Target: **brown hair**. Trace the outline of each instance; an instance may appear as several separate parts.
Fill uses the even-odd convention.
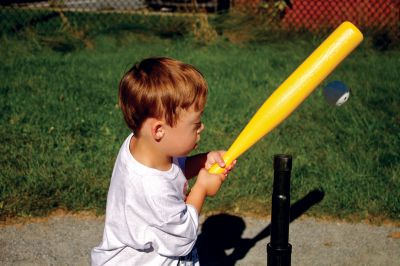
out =
[[[163,118],[171,126],[175,125],[179,117],[179,109],[188,110],[192,105],[196,111],[202,110],[205,106],[208,89],[206,82],[202,74],[194,67],[174,59],[162,57],[156,58],[147,58],[136,64],[124,74],[119,84],[119,104],[122,110],[124,118],[129,128],[136,134],[141,127],[145,119],[152,117],[160,119]]]

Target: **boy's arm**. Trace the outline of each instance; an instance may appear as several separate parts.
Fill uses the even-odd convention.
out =
[[[236,160],[230,165],[226,167],[223,157],[224,151],[215,151],[207,153],[200,154],[186,158],[186,162],[185,171],[186,178],[190,179],[191,178],[197,175],[197,179],[190,192],[186,199],[186,203],[193,206],[197,211],[198,214],[200,214],[202,207],[207,196],[214,196],[218,191],[220,187],[225,180],[229,172],[233,168],[236,163]],[[225,168],[224,174],[209,174],[208,169],[217,162],[220,167]]]
[[[204,168],[200,170],[197,179],[186,199],[186,203],[194,207],[199,216],[206,197],[209,196],[214,196],[218,191],[220,187],[225,180],[227,175],[221,174],[211,174]]]

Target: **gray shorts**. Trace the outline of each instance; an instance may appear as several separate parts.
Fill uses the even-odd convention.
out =
[[[179,257],[179,260],[177,266],[200,266],[199,259],[198,255],[197,250],[198,249],[194,248],[193,249],[188,255],[181,257]]]

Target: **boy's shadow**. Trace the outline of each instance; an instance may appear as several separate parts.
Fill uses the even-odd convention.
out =
[[[239,260],[245,257],[249,250],[259,241],[269,236],[271,231],[270,224],[266,227],[254,237],[250,239],[241,237],[246,227],[244,220],[240,217],[227,214],[219,214],[208,217],[202,226],[201,234],[199,236],[196,244],[201,266],[233,266]],[[290,206],[290,221],[293,221],[307,211],[312,206],[322,201],[324,194],[323,190],[319,189],[315,189],[307,194],[307,195]],[[228,255],[226,251],[233,248],[233,252]]]

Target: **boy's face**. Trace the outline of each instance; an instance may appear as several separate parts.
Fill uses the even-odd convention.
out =
[[[187,110],[181,110],[179,115],[179,119],[174,127],[166,126],[165,129],[165,134],[163,140],[167,147],[166,147],[170,156],[174,157],[179,156],[184,156],[188,154],[197,147],[197,144],[200,140],[200,133],[203,131],[204,127],[203,123],[201,121],[202,111],[195,111],[191,108]]]

